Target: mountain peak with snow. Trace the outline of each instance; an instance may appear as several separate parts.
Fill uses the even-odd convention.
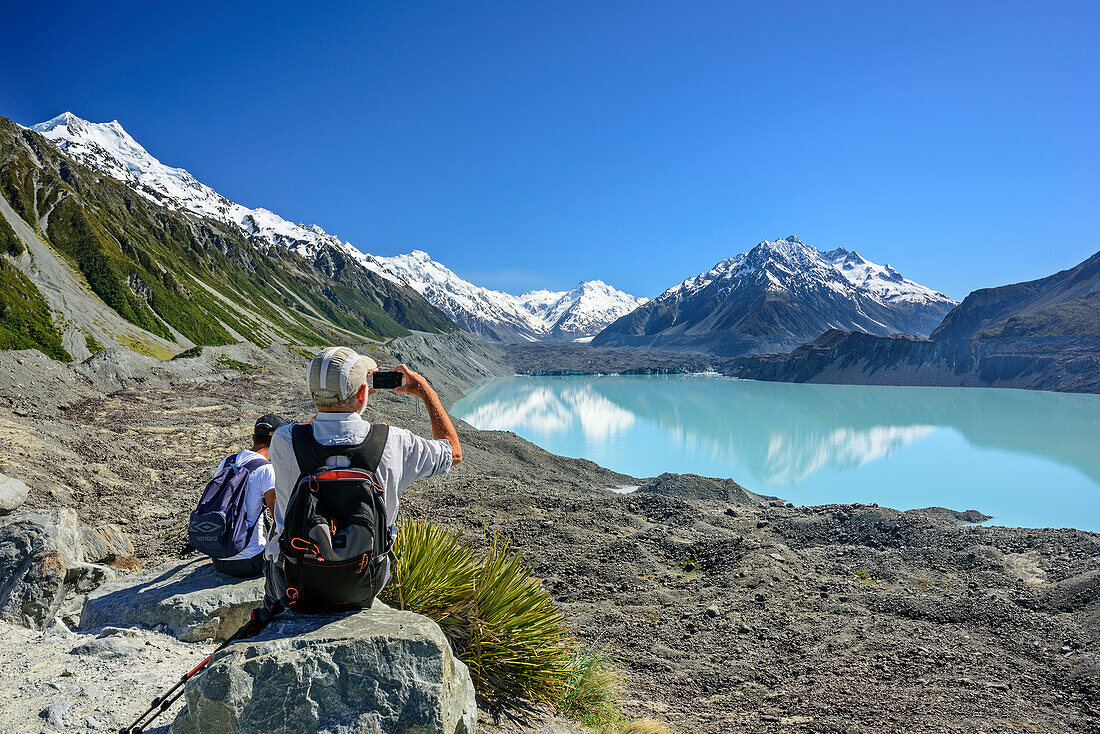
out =
[[[601,346],[640,344],[710,350],[732,355],[764,350],[781,351],[811,340],[830,329],[860,330],[875,334],[908,333],[927,335],[956,303],[945,295],[903,277],[896,269],[871,262],[842,246],[823,252],[793,235],[759,243],[748,251],[720,261],[710,270],[682,281],[633,313],[614,322],[592,342]]]
[[[333,248],[345,254],[360,266],[402,285],[408,285],[463,327],[486,336],[508,340],[536,340],[544,338],[579,338],[591,335],[644,301],[605,285],[602,281],[582,281],[574,290],[559,292],[539,291],[519,296],[483,288],[469,283],[419,249],[393,258],[367,254],[315,224],[295,224],[264,208],[249,208],[235,203],[198,181],[185,169],[167,166],[146,151],[118,122],[93,123],[68,112],[32,127],[77,160],[121,181],[157,204],[215,219],[239,228],[260,248],[283,247],[313,261]]]
[[[371,256],[375,263],[384,268],[394,277],[401,278],[465,329],[489,338],[504,341],[536,341],[544,339],[588,339],[613,321],[646,301],[613,288],[600,281],[582,281],[570,291],[533,290],[518,296],[475,285],[464,279],[419,249],[410,253],[391,257]]]

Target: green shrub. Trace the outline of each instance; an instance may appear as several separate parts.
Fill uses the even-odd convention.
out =
[[[450,639],[463,645],[469,640],[469,624],[474,602],[475,585],[479,569],[478,559],[467,545],[461,542],[460,534],[436,524],[409,520],[403,523],[394,548],[395,557],[400,559],[393,569],[391,580],[383,591],[384,601],[396,607],[428,616],[438,623]]]
[[[53,322],[51,311],[35,286],[21,271],[0,256],[0,349],[36,349],[54,359],[67,362],[73,359],[63,346],[61,334]]]
[[[85,332],[85,337],[86,347],[91,354],[94,355],[106,350],[92,335]]]
[[[172,357],[172,360],[195,358],[201,356],[203,349],[201,345],[197,346],[194,346],[178,353]]]
[[[390,580],[379,598],[393,607],[419,613],[436,620],[452,643],[459,658],[468,665],[479,699],[491,708],[527,711],[531,703],[546,705],[581,723],[591,734],[674,734],[670,728],[653,721],[628,721],[618,707],[626,675],[600,655],[575,645],[562,613],[538,581],[505,542],[495,538],[484,552],[461,540],[461,533],[427,521],[406,520],[401,526],[394,548],[395,561]]]
[[[217,363],[224,368],[238,371],[244,373],[249,373],[255,371],[262,371],[264,367],[223,356],[218,358]]]
[[[20,256],[24,251],[24,246],[22,242],[16,235],[13,229],[4,217],[0,215],[0,251],[5,252],[13,256]]]
[[[467,664],[479,697],[490,706],[509,708],[529,702],[552,705],[560,701],[570,676],[571,653],[570,634],[561,611],[508,545],[496,538],[484,553],[461,541],[459,534],[432,523],[409,520],[402,524],[394,552],[396,560],[390,583],[383,591],[382,600],[397,608],[418,612],[437,620],[455,647],[459,658]]]
[[[470,642],[464,658],[476,683],[505,702],[511,699],[527,699],[537,703],[552,704],[560,699],[570,674],[571,644],[563,613],[504,541],[495,537],[487,552],[477,578],[476,604]]]

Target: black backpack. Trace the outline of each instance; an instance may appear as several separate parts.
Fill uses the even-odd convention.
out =
[[[296,610],[357,609],[369,608],[387,580],[393,539],[386,519],[384,492],[375,475],[388,437],[388,425],[374,423],[366,440],[358,445],[325,446],[316,441],[310,424],[298,424],[292,427],[293,447],[301,473],[288,502],[280,543],[289,602]],[[326,465],[329,458],[337,455],[348,456],[351,466],[338,468]]]

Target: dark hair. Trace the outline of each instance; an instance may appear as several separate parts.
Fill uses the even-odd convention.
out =
[[[266,433],[257,431],[253,433],[252,439],[255,444],[261,446],[266,447],[270,446],[273,433]]]

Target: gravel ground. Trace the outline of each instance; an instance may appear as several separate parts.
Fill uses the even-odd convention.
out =
[[[970,525],[950,510],[901,512],[865,505],[795,507],[744,490],[733,482],[667,475],[649,483],[592,464],[550,454],[510,433],[480,431],[461,425],[465,461],[447,476],[418,484],[405,495],[404,513],[445,522],[479,541],[498,533],[520,549],[569,616],[582,642],[615,658],[628,672],[627,713],[661,720],[691,732],[1100,732],[1100,536],[1079,531],[1014,529]],[[144,559],[157,559],[182,553],[184,520],[215,462],[242,447],[256,416],[273,409],[293,419],[308,416],[308,400],[300,382],[305,361],[283,351],[252,356],[263,370],[186,377],[204,381],[134,387],[92,398],[88,383],[67,387],[87,391],[74,401],[54,392],[68,377],[41,372],[35,393],[4,407],[5,387],[0,385],[0,471],[21,478],[32,487],[31,506],[75,505],[83,521],[125,523]],[[411,399],[381,393],[371,399],[367,418],[428,432],[426,416]],[[33,633],[4,631],[0,647],[17,651],[33,643]],[[52,684],[27,672],[2,681],[4,690]],[[423,342],[419,354],[433,357],[429,377],[448,372],[448,354],[429,355]],[[0,361],[0,379],[32,381],[8,363]],[[608,490],[620,485],[643,485],[634,494],[618,495]],[[486,373],[511,370],[504,360],[484,365]],[[401,354],[416,369],[415,350]],[[502,723],[489,731],[515,730]]]
[[[0,622],[0,689],[6,693],[0,700],[0,720],[4,734],[32,734],[70,732],[118,732],[121,727],[129,725],[150,703],[153,697],[163,692],[214,649],[213,645],[183,643],[170,636],[151,631],[107,629],[93,634],[78,634],[59,626],[39,632]],[[148,732],[163,734],[183,705],[182,698],[170,708]]]

